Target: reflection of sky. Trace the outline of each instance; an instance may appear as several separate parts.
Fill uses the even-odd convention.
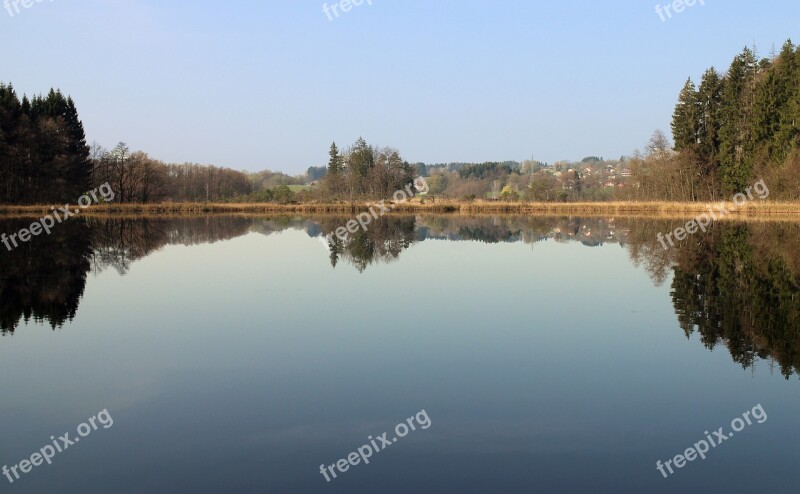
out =
[[[14,336],[0,339],[1,413],[0,464],[13,464],[46,444],[49,435],[66,432],[106,407],[116,422],[13,486],[16,492],[220,492],[606,492],[673,492],[704,487],[709,492],[783,492],[780,479],[790,478],[799,456],[791,446],[800,436],[794,423],[800,404],[794,386],[762,365],[752,372],[732,363],[724,347],[711,353],[679,329],[666,284],[655,288],[644,270],[633,268],[619,244],[590,249],[577,243],[491,244],[430,240],[413,245],[396,263],[373,265],[362,274],[347,263],[334,269],[317,240],[296,229],[267,236],[252,234],[216,244],[167,247],[133,264],[124,278],[110,270],[90,279],[75,321],[54,332],[40,325],[21,326]],[[665,481],[655,469],[655,461],[669,458],[760,402],[770,417]],[[423,408],[429,413],[433,427],[412,434],[327,486],[318,471],[320,463],[331,463]]]

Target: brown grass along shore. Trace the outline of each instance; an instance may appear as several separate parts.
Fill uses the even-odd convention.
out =
[[[708,211],[711,203],[683,202],[610,202],[548,203],[467,201],[413,201],[397,204],[390,214],[471,214],[560,215],[599,215],[661,217],[692,217]],[[94,205],[82,211],[80,215],[180,215],[249,213],[254,214],[329,214],[346,215],[367,210],[372,202],[364,201],[353,204],[341,202],[292,204],[254,203],[170,203],[148,204],[102,204]],[[732,202],[725,203],[730,212],[726,217],[737,219],[744,217],[757,218],[780,217],[793,220],[800,220],[800,202],[767,202],[751,201],[736,209]],[[52,205],[34,205],[28,206],[0,205],[0,215],[13,216],[42,216],[50,213]]]

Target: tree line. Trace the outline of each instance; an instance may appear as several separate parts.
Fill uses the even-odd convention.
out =
[[[119,143],[113,150],[106,150],[96,146],[92,150],[92,181],[96,183],[109,183],[116,194],[115,202],[128,203],[154,203],[166,201],[187,202],[208,202],[221,201],[252,193],[253,185],[248,174],[239,171],[207,165],[189,163],[181,164],[166,164],[150,157],[142,151],[131,152],[125,143]]]
[[[16,204],[28,204],[73,201],[91,188],[91,164],[83,126],[72,99],[55,90],[51,90],[46,96],[18,97],[13,86],[0,83],[0,202]]]
[[[671,165],[681,170],[678,176],[686,198],[692,200],[714,199],[740,192],[757,180],[764,178],[781,198],[796,199],[800,181],[800,50],[787,40],[778,54],[759,60],[755,50],[746,48],[736,56],[725,74],[720,74],[712,67],[704,73],[698,86],[689,78],[681,91],[672,121],[674,148],[678,155]],[[661,161],[664,157],[661,149],[655,149],[655,158]]]
[[[414,182],[416,175],[416,168],[403,160],[396,149],[386,147],[382,148],[368,145],[363,138],[359,138],[355,143],[344,151],[340,151],[335,142],[331,144],[329,152],[329,161],[325,178],[323,192],[328,198],[339,199],[362,197],[379,198],[391,197],[394,192],[405,188]]]
[[[343,151],[332,143],[327,166],[311,166],[306,173],[295,177],[272,171],[253,173],[192,163],[168,164],[149,157],[144,151],[131,152],[123,142],[111,150],[87,146],[84,130],[72,99],[53,89],[45,96],[19,99],[11,85],[0,84],[0,203],[15,204],[67,202],[108,181],[120,202],[282,202],[387,198],[412,183],[416,176],[426,176],[432,195],[455,199],[489,198],[494,200],[567,201],[637,200],[702,201],[725,199],[762,179],[769,185],[772,199],[800,200],[800,49],[787,40],[780,51],[760,60],[754,49],[744,48],[723,75],[712,67],[703,74],[697,86],[690,77],[680,92],[671,122],[672,144],[662,131],[655,132],[644,152],[610,162],[593,156],[578,162],[560,162],[550,166],[536,161],[438,164],[407,163],[395,148],[370,146],[362,137]]]
[[[132,152],[125,143],[120,143],[109,151],[99,146],[92,146],[90,159],[92,183],[109,183],[117,195],[115,202],[129,203],[191,202],[291,202],[299,197],[288,187],[305,184],[308,179],[305,175],[293,177],[283,173],[266,170],[254,173],[195,163],[167,163],[151,158],[147,153],[140,151]]]
[[[73,99],[52,88],[46,96],[19,97],[11,84],[0,83],[0,204],[45,204],[74,202],[87,191],[108,182],[115,192],[115,203],[155,203],[164,201],[187,202],[212,202],[260,200],[292,201],[296,195],[287,187],[306,184],[306,175],[294,177],[278,172],[265,171],[254,173],[193,163],[173,164],[161,162],[140,151],[131,151],[125,143],[120,143],[109,151],[98,145],[87,146],[84,128]],[[308,173],[320,174],[319,169],[311,168]]]

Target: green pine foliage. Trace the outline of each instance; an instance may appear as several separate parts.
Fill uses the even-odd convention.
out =
[[[329,154],[330,158],[328,166],[328,174],[332,176],[337,176],[341,174],[343,170],[343,160],[340,154],[335,142],[333,142],[331,146]]]
[[[73,100],[54,89],[45,96],[19,99],[12,85],[0,84],[0,203],[11,204],[25,204],[67,202],[74,201],[90,189],[92,168],[83,126]]]
[[[698,101],[699,97],[695,86],[691,79],[688,79],[680,93],[678,103],[673,114],[672,129],[676,152],[694,148],[698,142],[699,125],[700,119]]]
[[[790,190],[800,184],[800,72],[800,50],[788,40],[778,55],[771,59],[758,60],[753,50],[746,48],[736,56],[726,74],[721,77],[713,68],[706,71],[698,89],[689,79],[680,92],[678,104],[673,115],[672,128],[676,151],[691,157],[696,175],[707,178],[704,182],[714,184],[715,193],[726,195],[742,191],[754,182],[765,176],[771,177],[777,189],[787,190],[784,198],[797,200],[800,190],[791,195]]]
[[[355,143],[342,153],[334,142],[331,146],[329,156],[328,172],[324,179],[323,189],[326,198],[335,200],[359,198],[384,199],[392,198],[395,192],[409,187],[417,176],[418,169],[402,159],[399,152],[392,148],[380,148],[368,145],[364,138],[360,137]]]
[[[719,150],[721,179],[724,189],[728,192],[744,188],[752,172],[750,164],[745,158],[750,135],[749,102],[753,83],[755,56],[747,47],[743,52],[735,58],[723,82],[720,113],[722,120],[720,128],[720,146]]]

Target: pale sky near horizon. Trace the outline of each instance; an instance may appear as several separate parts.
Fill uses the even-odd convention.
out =
[[[534,159],[551,162],[594,155],[614,159],[642,147],[656,128],[667,131],[679,89],[689,75],[696,80],[709,65],[723,72],[743,46],[756,45],[763,56],[789,38],[799,41],[800,4],[795,0],[707,0],[661,21],[653,0],[562,1],[418,0],[373,0],[329,20],[319,0],[256,1],[164,0],[46,0],[16,11],[10,0],[0,9],[1,81],[13,83],[19,93],[34,94],[56,87],[75,98],[89,140],[110,148],[120,141],[167,162],[191,161],[248,170],[273,169],[295,174],[325,163],[331,140],[345,147],[362,135],[370,144],[396,146],[410,162],[492,161]]]

